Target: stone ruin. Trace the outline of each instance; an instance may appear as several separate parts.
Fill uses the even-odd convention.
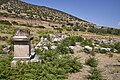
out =
[[[14,57],[12,63],[11,61],[11,66],[15,66],[17,62],[18,61],[25,62],[28,63],[26,62],[31,61],[31,56],[34,58],[33,55],[36,55],[34,54],[31,55],[31,41],[30,33],[26,32],[28,31],[22,30],[18,30],[14,36],[13,35],[14,45]]]

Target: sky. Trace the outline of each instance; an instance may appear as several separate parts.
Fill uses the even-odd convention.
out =
[[[33,4],[41,6],[45,6],[55,9],[62,11],[77,17],[82,19],[93,23],[99,26],[107,26],[116,28],[120,28],[120,0],[20,0],[22,1]]]

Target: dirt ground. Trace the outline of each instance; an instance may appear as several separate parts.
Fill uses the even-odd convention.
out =
[[[0,41],[0,45],[5,45],[8,44],[4,41]]]
[[[101,71],[101,73],[104,79],[109,80],[120,80],[120,62],[118,62],[118,59],[120,59],[120,54],[118,54],[114,53],[113,56],[114,57],[109,57],[108,55],[102,54],[98,53],[100,54],[96,54],[95,57],[98,61],[98,67]],[[87,54],[83,52],[79,52],[81,53],[76,53],[72,56],[79,58],[79,60],[83,65],[83,67],[80,71],[80,72],[69,74],[68,80],[88,80],[87,77],[89,73],[88,72],[90,69],[90,67],[86,65],[85,66],[85,61],[90,55],[91,54]]]

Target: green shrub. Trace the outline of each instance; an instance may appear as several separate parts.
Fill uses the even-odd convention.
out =
[[[81,46],[92,46],[90,47],[94,46],[92,44],[92,40],[84,40],[81,42]]]
[[[0,20],[0,24],[11,25],[12,25],[9,21],[5,20]]]
[[[75,42],[82,42],[83,40],[84,39],[80,36],[72,36],[65,38],[61,43],[62,45],[67,46],[75,46]]]
[[[26,26],[28,25],[23,23],[21,24],[19,25],[21,26]]]
[[[33,25],[29,23],[27,23],[26,26],[29,27],[33,27]]]
[[[72,57],[72,56],[68,54],[69,52],[69,50],[65,50],[67,51],[67,54],[60,54],[63,52],[61,52],[62,50],[55,49],[53,50],[48,50],[44,51],[44,52],[39,49],[34,52],[38,55],[39,55],[41,62],[38,62],[34,63],[28,62],[28,64],[22,63],[21,65],[20,61],[18,61],[16,67],[14,68],[10,67],[11,59],[12,61],[11,57],[9,60],[8,58],[4,60],[5,59],[0,60],[0,79],[3,80],[64,80],[68,78],[67,74],[70,73],[78,72],[82,67],[82,65],[77,59]],[[64,47],[63,45],[62,47]]]
[[[63,54],[69,54],[70,47],[69,49],[68,47],[63,45],[63,44],[59,45],[58,44],[57,51],[58,53]]]
[[[91,27],[86,30],[89,32],[90,32],[98,34],[107,34],[120,35],[120,29],[111,28],[107,28],[103,27],[99,28],[95,27],[97,28],[94,27],[94,28]]]
[[[12,43],[13,45],[13,39],[7,39],[7,43],[11,45]]]
[[[0,12],[0,16],[8,17],[10,15],[8,13],[4,13]]]
[[[107,54],[107,51],[103,49],[104,50],[99,50],[99,52],[103,54]]]
[[[66,73],[71,72],[75,72],[79,71],[80,67],[81,69],[82,67],[81,63],[76,60],[78,59],[73,58],[69,55],[60,54],[55,50],[49,50],[43,54],[41,54],[41,57],[42,63],[46,64],[44,63],[48,62],[52,64],[50,65],[56,66],[58,68],[64,69],[64,70]]]
[[[96,68],[90,68],[92,69],[88,72],[91,74],[88,75],[88,79],[91,80],[104,80],[102,78],[101,71]]]
[[[0,35],[0,40],[5,41],[9,44],[13,44],[13,40],[12,39],[8,39],[8,37],[1,37]]]
[[[77,30],[85,32],[86,30],[86,28],[82,26],[76,26],[72,29],[75,31],[77,31]]]
[[[15,21],[12,21],[12,24],[15,25],[19,25],[19,23]]]
[[[46,34],[42,34],[43,37],[46,38],[47,38],[47,40],[51,41],[51,39],[50,35],[45,33]]]
[[[8,2],[10,0],[0,0],[0,5],[1,5]]]
[[[93,67],[97,67],[98,63],[98,62],[94,57],[90,57],[86,60],[85,64],[90,66]]]
[[[118,42],[114,44],[114,47],[117,51],[117,53],[120,53],[120,42]]]
[[[0,54],[8,54],[2,50],[0,50]]]
[[[36,28],[46,28],[43,26],[33,26]]]
[[[3,26],[0,26],[0,32],[2,33],[11,34],[15,34],[15,33],[18,28],[17,28],[7,25]]]
[[[111,44],[98,44],[102,47],[107,48],[113,48],[113,45]]]
[[[1,37],[0,35],[0,40],[5,41],[7,40],[7,37]]]

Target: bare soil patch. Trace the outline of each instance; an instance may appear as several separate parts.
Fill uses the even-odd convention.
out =
[[[120,80],[120,62],[118,62],[118,59],[120,59],[120,54],[115,54],[114,52],[113,57],[109,57],[108,55],[102,54],[96,54],[95,57],[98,61],[98,67],[101,71],[101,73],[104,79],[109,80]],[[73,54],[73,56],[79,58],[79,60],[83,65],[83,67],[80,71],[80,72],[69,74],[68,80],[88,80],[87,77],[89,73],[88,71],[90,70],[90,67],[86,65],[85,66],[85,61],[90,55],[83,52],[79,52],[81,53],[77,53]]]

